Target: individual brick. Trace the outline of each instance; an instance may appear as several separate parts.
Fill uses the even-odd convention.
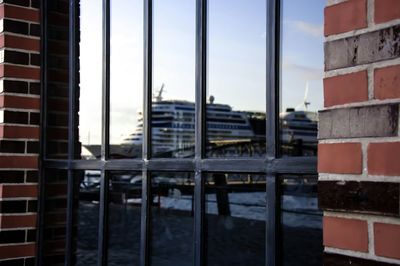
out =
[[[27,153],[39,153],[39,142],[37,141],[28,141],[27,144]]]
[[[29,33],[29,24],[26,22],[18,21],[7,19],[3,19],[3,23],[4,31],[9,32],[20,34],[25,34],[25,35]]]
[[[327,110],[319,112],[319,128],[318,135],[319,139],[346,138],[371,137],[386,137],[397,136],[398,132],[399,110],[399,104],[388,104],[386,105],[380,105],[345,108]]]
[[[324,29],[325,36],[347,32],[353,30],[359,29],[367,27],[367,0],[350,0],[334,5],[326,7],[324,11],[325,18]]]
[[[22,6],[29,7],[30,3],[29,0],[3,0],[2,2],[9,4],[17,5]]]
[[[15,243],[21,243],[25,242],[26,231],[24,230],[9,230],[5,231],[0,231],[0,244]]]
[[[323,82],[324,84],[324,107],[330,107],[336,105],[358,102],[367,101],[368,99],[368,79],[366,70],[358,72],[342,75],[325,78]]]
[[[400,155],[400,142],[382,142],[378,143],[370,143],[368,146],[368,173],[371,175],[379,175],[396,176],[400,175],[400,165],[399,161]]]
[[[38,166],[38,160],[37,156],[20,156],[4,155],[0,155],[0,168],[7,168],[28,169],[36,169]]]
[[[29,30],[29,34],[32,36],[40,37],[41,32],[40,27],[40,25],[38,24],[30,24]]]
[[[29,85],[29,93],[31,94],[40,95],[40,83],[38,82],[30,82]]]
[[[40,66],[40,54],[35,54],[31,53],[30,56],[30,64],[36,66]]]
[[[40,1],[38,0],[31,0],[31,7],[35,8],[39,8],[40,6]]]
[[[3,4],[4,5],[0,5],[0,17],[6,17],[10,19],[15,19],[29,21],[39,23],[40,19],[39,14],[39,10],[35,10],[18,6]]]
[[[29,183],[37,183],[38,181],[38,171],[36,170],[29,170],[31,171],[27,171],[26,176],[26,182]]]
[[[6,63],[20,64],[25,65],[29,64],[29,54],[27,53],[16,51],[4,50],[3,53],[3,62]]]
[[[22,81],[6,80],[2,80],[2,87],[4,92],[16,93],[20,93],[24,94],[28,92],[28,82]]]
[[[21,244],[21,245],[1,246],[0,247],[0,259],[11,258],[27,257],[31,257],[35,256],[36,245],[34,244]]]
[[[318,181],[318,201],[320,209],[349,212],[359,212],[390,215],[395,216],[399,216],[400,203],[400,186],[398,183],[368,182],[344,181]]]
[[[37,185],[24,185],[20,184],[16,185],[8,184],[0,184],[0,198],[16,198],[20,197],[25,198],[23,197],[30,198],[34,198],[38,196],[38,190]]]
[[[350,174],[362,174],[362,158],[361,143],[335,143],[331,144],[318,144],[318,173],[327,173]]]
[[[13,111],[8,110],[4,110],[3,113],[3,121],[4,123],[21,124],[27,124],[28,122],[28,114],[27,112]]]
[[[389,258],[400,259],[400,225],[380,223],[374,223],[374,232],[375,254],[379,256],[387,257]]]
[[[29,67],[13,65],[0,64],[0,77],[17,78],[28,79],[39,80],[40,78],[40,69],[36,67]]]
[[[3,153],[24,153],[25,151],[25,141],[24,141],[4,140],[0,139],[0,152]]]
[[[384,29],[372,32],[368,32],[363,34],[333,41],[327,42],[324,44],[325,54],[325,70],[330,70],[348,67],[396,58],[400,56],[400,38],[397,37],[400,35],[400,25],[396,25]]]
[[[383,68],[375,69],[374,74],[374,97],[381,100],[385,99],[389,99],[400,98],[400,64],[395,66],[391,66]]]
[[[37,230],[33,229],[31,230],[27,230],[27,242],[35,242],[36,240],[36,238]]]
[[[18,213],[25,213],[27,209],[27,201],[25,200],[9,200],[5,201],[0,201],[0,214],[9,213],[9,214]]]
[[[39,137],[39,127],[25,126],[4,125],[0,125],[0,138],[4,138],[23,139],[38,139]]]
[[[23,183],[24,181],[24,171],[22,170],[1,170],[0,173],[0,183]]]
[[[37,215],[35,214],[30,214],[10,215],[6,215],[2,214],[4,215],[0,215],[0,229],[13,228],[32,228],[36,227],[37,219]]]
[[[325,216],[323,219],[323,238],[324,246],[348,250],[363,252],[368,252],[368,226],[366,221],[354,219],[350,219],[334,217],[329,217]]]
[[[37,212],[37,206],[38,208],[37,201],[38,200],[28,200],[27,203],[27,211],[30,212]]]
[[[30,112],[29,115],[29,124],[32,125],[39,125],[40,121],[40,113],[36,112]]]
[[[39,110],[40,108],[40,98],[26,97],[22,96],[8,95],[0,95],[0,107],[16,108],[21,109],[30,109]]]
[[[15,259],[0,261],[0,266],[25,266],[25,258],[18,258],[20,259]],[[31,265],[33,266],[35,264]]]
[[[382,23],[387,22],[391,20],[398,19],[400,18],[400,1],[396,0],[375,0],[374,9],[374,17],[375,23]]]
[[[11,34],[6,34],[2,33],[4,34],[0,34],[0,47],[3,47],[20,49],[39,52],[40,50],[40,41],[41,40],[28,37],[9,35]]]

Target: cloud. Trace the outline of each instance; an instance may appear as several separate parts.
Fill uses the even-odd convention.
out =
[[[282,68],[285,70],[289,70],[297,73],[303,76],[305,79],[310,80],[319,80],[323,78],[323,69],[321,68],[316,68],[303,65],[294,63],[287,59],[284,59],[282,63]]]
[[[318,24],[314,24],[299,20],[289,20],[291,21],[286,21],[287,24],[295,29],[300,31],[304,33],[313,37],[318,38],[323,37],[323,25]]]

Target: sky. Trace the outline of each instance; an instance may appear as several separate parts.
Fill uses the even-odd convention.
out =
[[[266,85],[265,70],[266,19],[265,10],[266,0],[209,0],[208,37],[208,95],[214,95],[216,103],[230,104],[234,110],[246,110],[261,111],[265,110],[265,91]],[[304,97],[306,82],[310,85],[307,101],[311,102],[308,110],[317,110],[322,108],[323,38],[323,8],[326,0],[283,0],[282,26],[281,70],[282,111],[289,107],[300,107]],[[112,0],[111,13],[111,122],[110,133],[111,143],[119,143],[125,135],[133,132],[137,123],[137,113],[142,107],[143,83],[143,0]],[[164,99],[178,99],[194,101],[195,89],[195,0],[154,0],[153,92],[157,92],[163,83],[165,86]],[[81,89],[80,102],[80,138],[83,143],[98,144],[101,138],[101,77],[102,55],[101,50],[102,0],[81,0],[80,85]]]

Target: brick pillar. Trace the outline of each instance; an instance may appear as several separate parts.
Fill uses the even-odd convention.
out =
[[[325,53],[324,110],[320,112],[318,169],[319,173],[319,203],[324,212],[324,265],[396,265],[400,264],[400,141],[399,132],[400,74],[400,0],[329,0],[325,12]]]
[[[2,0],[0,4],[0,89],[0,265],[33,265],[35,255],[37,195],[39,119],[40,95],[39,97],[40,61],[39,51],[40,45],[40,33],[38,1],[32,0]]]

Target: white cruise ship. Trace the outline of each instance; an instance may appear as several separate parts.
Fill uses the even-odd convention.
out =
[[[195,125],[195,103],[181,100],[162,100],[160,93],[152,104],[152,118],[151,116],[153,154],[161,154],[171,152],[181,157],[178,153],[193,152],[194,147]],[[249,120],[249,112],[234,111],[229,105],[215,103],[211,95],[210,101],[207,105],[207,126],[208,142],[235,142],[254,139],[256,135]],[[129,149],[142,145],[143,140],[143,124],[142,113],[139,112],[138,124],[134,132],[124,139],[121,144]]]

